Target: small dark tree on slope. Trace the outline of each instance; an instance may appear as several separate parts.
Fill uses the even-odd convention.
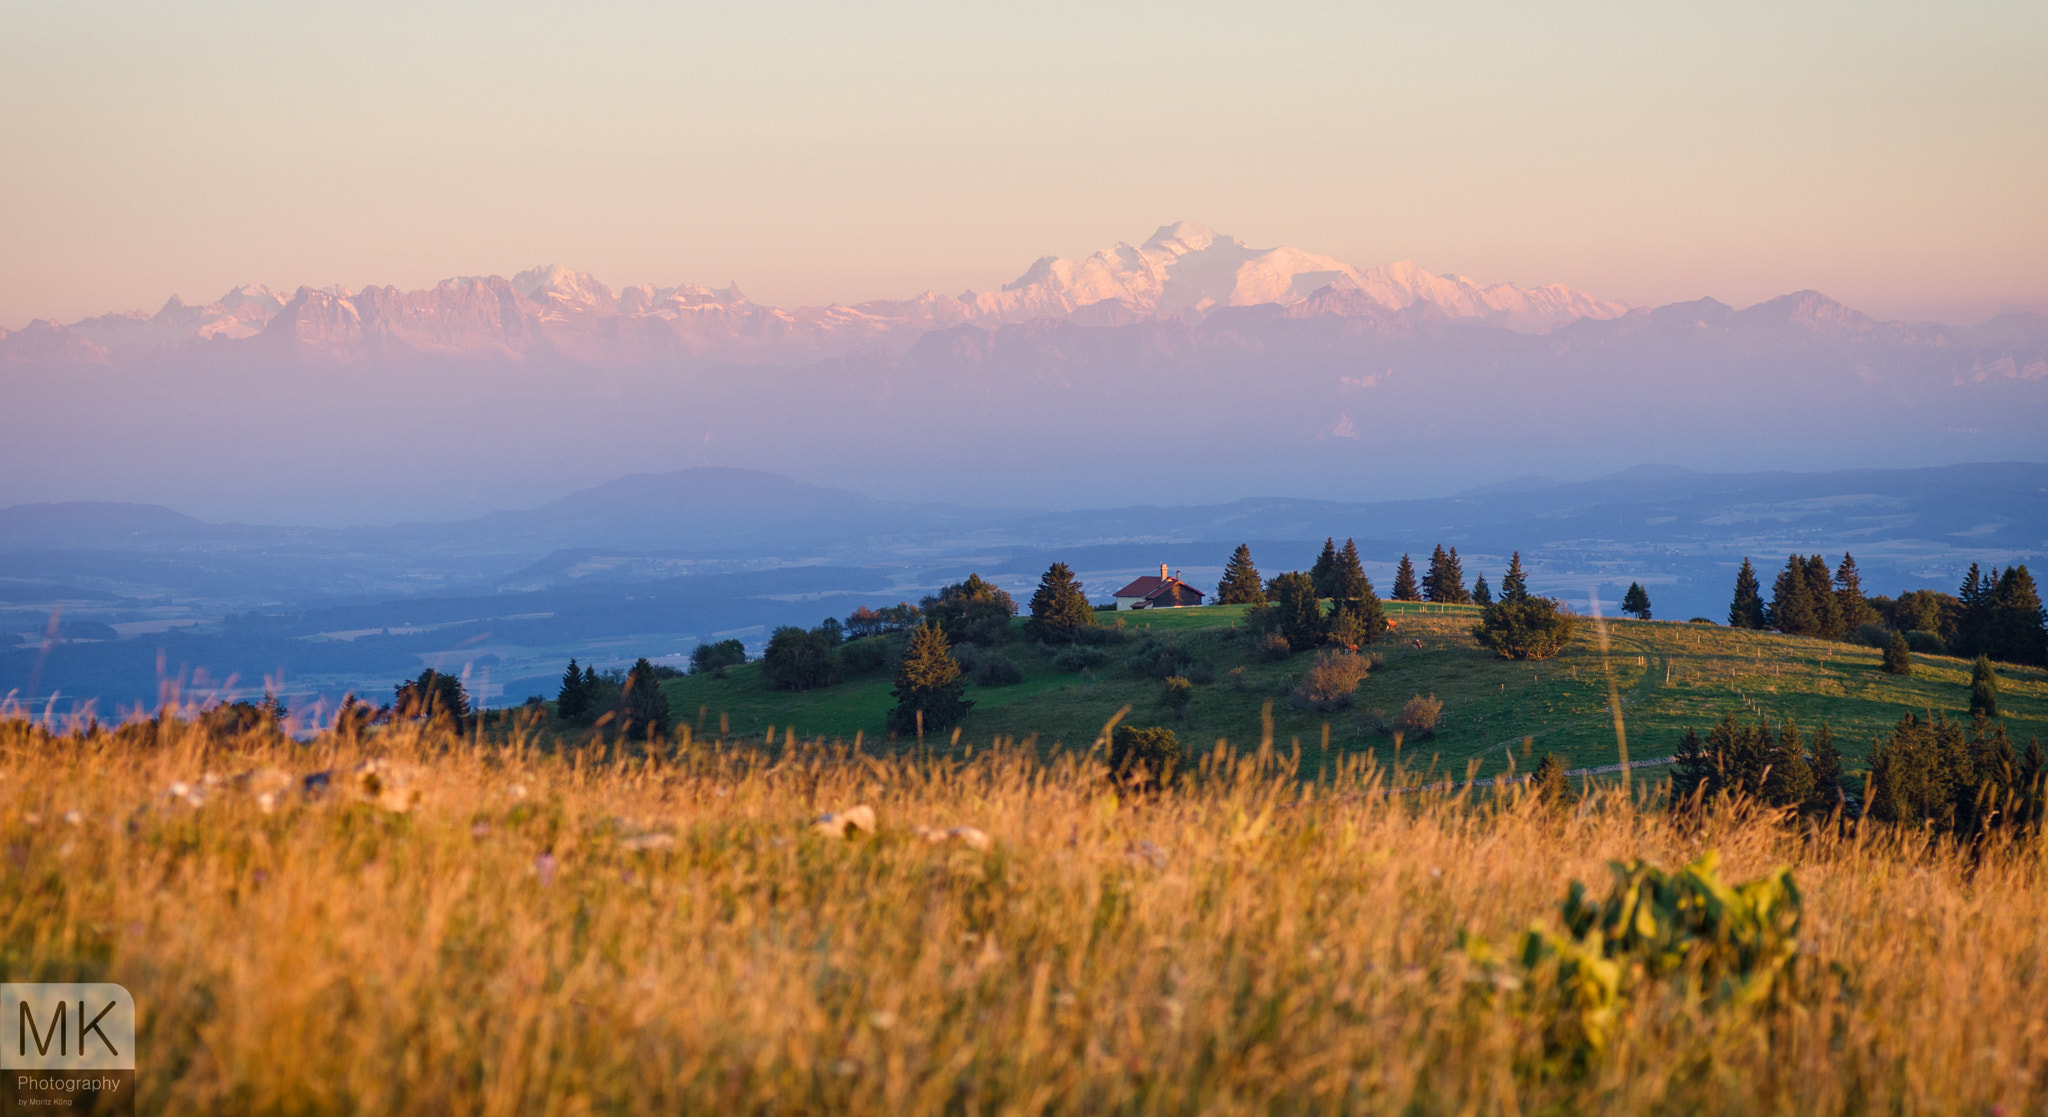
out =
[[[1308,574],[1318,598],[1332,597],[1334,590],[1334,575],[1338,560],[1338,554],[1333,537],[1326,539],[1325,545]]]
[[[1853,632],[1863,625],[1875,622],[1880,618],[1863,594],[1860,582],[1860,573],[1852,556],[1846,551],[1835,573],[1835,593],[1843,632]]]
[[[924,597],[921,606],[922,615],[943,629],[950,641],[989,645],[999,643],[1008,636],[1010,620],[1018,611],[1014,600],[1007,592],[979,577],[978,573],[971,573],[965,581],[942,588],[938,595]]]
[[[1487,606],[1493,604],[1493,595],[1483,574],[1477,575],[1472,591],[1472,597],[1473,603],[1482,606]]]
[[[427,669],[414,679],[397,685],[393,705],[394,712],[401,718],[448,719],[460,721],[470,717],[469,699],[459,677]]]
[[[573,657],[569,662],[559,689],[556,704],[556,716],[565,719],[579,719],[588,712],[588,694],[584,687],[583,675],[576,661]]]
[[[1564,614],[1556,600],[1532,596],[1511,600],[1504,597],[1483,612],[1479,623],[1472,628],[1472,634],[1482,645],[1513,659],[1544,659],[1560,654],[1569,643],[1575,628],[1575,618]]]
[[[1546,753],[1531,777],[1531,791],[1545,804],[1556,806],[1568,802],[1573,794],[1563,757],[1555,753]]]
[[[1499,596],[1499,602],[1503,603],[1527,601],[1530,597],[1526,577],[1519,555],[1519,550],[1511,554],[1511,560],[1503,579]]]
[[[1975,659],[1972,669],[1970,714],[1987,718],[1999,718],[1998,698],[1999,682],[1988,656],[1980,655]]]
[[[1080,631],[1095,625],[1095,614],[1071,569],[1065,563],[1055,562],[1044,574],[1030,602],[1030,619],[1026,623],[1027,632],[1034,638],[1051,641],[1072,641]]]
[[[954,726],[974,703],[964,697],[966,684],[959,661],[953,656],[943,631],[928,622],[912,630],[910,641],[898,669],[892,694],[898,700],[888,716],[888,727],[893,732],[905,735],[919,730],[918,714],[922,713],[922,730],[926,733],[944,731]]]
[[[1981,650],[2000,661],[2036,665],[2048,664],[2048,619],[2036,584],[2027,566],[2018,565],[2007,568],[1999,577],[1993,590]]]
[[[1397,567],[1392,591],[1394,600],[1412,602],[1421,600],[1421,593],[1410,556],[1404,552]]]
[[[1651,602],[1644,588],[1638,582],[1632,582],[1624,596],[1621,606],[1623,612],[1634,616],[1641,620],[1651,620]]]
[[[1737,576],[1734,593],[1728,617],[1729,627],[1740,629],[1760,630],[1766,626],[1765,608],[1761,596],[1760,581],[1749,559],[1745,557]]]
[[[636,739],[652,739],[667,733],[669,711],[667,698],[660,686],[654,667],[649,659],[641,657],[627,675],[621,699],[625,734]]]
[[[808,691],[828,686],[836,681],[839,666],[836,652],[824,634],[792,626],[781,626],[774,631],[762,657],[762,672],[771,687],[779,690]]]
[[[1883,651],[1882,669],[1885,673],[1900,676],[1909,676],[1912,672],[1912,663],[1910,649],[1903,633],[1893,631]]]
[[[1240,544],[1229,559],[1217,590],[1218,604],[1239,605],[1259,604],[1266,600],[1261,577],[1253,562],[1248,545]]]
[[[1291,648],[1298,651],[1322,645],[1327,633],[1327,624],[1320,605],[1319,597],[1310,574],[1289,571],[1274,578],[1272,591],[1279,629]]]
[[[1339,556],[1333,578],[1333,605],[1330,620],[1331,641],[1351,649],[1375,642],[1385,631],[1386,622],[1381,602],[1364,572],[1354,541],[1348,540]]]

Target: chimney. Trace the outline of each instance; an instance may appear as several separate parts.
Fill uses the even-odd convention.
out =
[[[1168,579],[1168,564],[1162,563],[1160,567],[1160,577],[1162,581]]]

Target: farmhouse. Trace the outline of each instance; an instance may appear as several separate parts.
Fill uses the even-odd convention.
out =
[[[1167,565],[1161,564],[1159,576],[1142,576],[1114,593],[1113,598],[1118,610],[1199,606],[1203,603],[1204,593],[1175,577],[1168,576]]]

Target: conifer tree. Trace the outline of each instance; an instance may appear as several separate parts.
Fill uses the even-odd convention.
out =
[[[1230,605],[1263,603],[1266,599],[1260,575],[1254,564],[1248,545],[1240,544],[1229,559],[1217,590],[1218,604]]]
[[[1995,587],[1986,595],[1990,598],[1982,635],[1983,651],[1994,659],[2005,662],[2038,665],[2048,664],[2048,621],[2037,586],[2026,565],[2016,565],[2006,569],[1998,578]]]
[[[1519,550],[1511,554],[1511,560],[1503,579],[1499,596],[1499,603],[1517,603],[1526,601],[1530,596],[1524,571],[1519,555]]]
[[[1957,593],[1958,606],[1952,650],[1956,654],[1973,656],[1983,651],[1988,628],[1997,575],[1995,566],[1989,579],[1983,576],[1977,563],[1973,561]]]
[[[1330,622],[1332,638],[1339,644],[1355,647],[1374,642],[1384,633],[1386,623],[1381,602],[1364,572],[1354,539],[1348,540],[1338,557],[1333,578],[1333,607]]]
[[[1465,585],[1461,562],[1456,548],[1452,546],[1447,553],[1443,577],[1439,584],[1447,603],[1456,604],[1471,604],[1471,596]]]
[[[1531,777],[1531,789],[1540,801],[1553,806],[1565,803],[1570,798],[1572,790],[1563,758],[1555,753],[1546,753]]]
[[[1393,600],[1412,602],[1421,600],[1421,592],[1417,582],[1413,564],[1408,554],[1404,553],[1398,565],[1393,586]]]
[[[1745,557],[1738,574],[1728,622],[1731,628],[1760,630],[1765,627],[1765,608],[1761,597],[1760,582],[1749,559]]]
[[[666,733],[668,726],[668,702],[649,659],[642,657],[637,660],[627,677],[622,695],[622,705],[625,716],[623,731],[630,737],[643,740],[656,738]]]
[[[576,661],[573,657],[569,662],[558,692],[555,715],[563,719],[578,719],[586,714],[588,706],[588,692]]]
[[[1841,618],[1842,631],[1846,633],[1854,632],[1863,625],[1878,621],[1877,613],[1865,597],[1860,584],[1860,574],[1852,555],[1845,552],[1835,574],[1835,594]]]
[[[1813,634],[1819,622],[1811,595],[1804,556],[1794,554],[1788,557],[1786,567],[1777,575],[1767,615],[1769,626],[1787,634]]]
[[[1436,544],[1429,562],[1427,571],[1422,578],[1422,588],[1424,599],[1431,602],[1446,602],[1444,579],[1448,556],[1442,544]]]
[[[1802,806],[1812,795],[1815,779],[1813,770],[1796,723],[1789,715],[1779,730],[1768,773],[1765,777],[1765,798],[1774,806]]]
[[[1072,570],[1064,562],[1055,562],[1044,574],[1030,602],[1030,618],[1026,623],[1026,631],[1036,639],[1072,641],[1080,631],[1095,625],[1095,614]],[[1256,586],[1256,572],[1252,575]]]
[[[1831,639],[1841,636],[1844,632],[1841,609],[1834,591],[1833,578],[1823,556],[1817,553],[1807,560],[1805,571],[1807,583],[1807,596],[1814,611],[1814,626],[1809,634]]]
[[[1813,782],[1804,807],[1805,813],[1823,815],[1846,807],[1843,759],[1835,744],[1831,730],[1827,723],[1823,722],[1809,750],[1809,764]]]
[[[1969,710],[1972,715],[1992,719],[1999,717],[1998,698],[1999,684],[1989,656],[1979,655],[1972,664],[1971,697]]]
[[[1909,676],[1912,672],[1912,660],[1909,646],[1903,634],[1895,631],[1891,635],[1884,649],[1881,666],[1884,673],[1900,676]]]
[[[891,692],[898,702],[888,715],[888,729],[901,735],[920,731],[919,713],[923,733],[948,731],[974,703],[964,697],[966,679],[941,628],[927,621],[913,629]]]
[[[1334,591],[1334,574],[1339,556],[1332,537],[1326,539],[1325,546],[1309,572],[1309,576],[1318,598],[1326,598],[1332,596]]]
[[[1621,606],[1623,612],[1634,616],[1641,620],[1651,620],[1651,605],[1649,597],[1643,587],[1638,582],[1632,582],[1624,596]]]
[[[1493,604],[1493,595],[1482,572],[1476,578],[1472,592],[1473,603],[1480,606],[1487,606]]]
[[[1276,576],[1271,587],[1280,633],[1294,650],[1298,651],[1322,645],[1327,634],[1327,625],[1312,578],[1308,573],[1289,572]]]

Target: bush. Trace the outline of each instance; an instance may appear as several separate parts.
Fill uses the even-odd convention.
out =
[[[1192,700],[1194,684],[1189,679],[1179,676],[1170,676],[1163,681],[1161,701],[1164,706],[1177,713],[1183,713]]]
[[[891,670],[900,652],[900,637],[896,641],[880,635],[848,641],[839,648],[838,654],[842,671],[847,677],[866,677]]]
[[[1195,661],[1183,673],[1190,681],[1198,685],[1208,685],[1214,683],[1216,679],[1215,668],[1209,663],[1205,661]]]
[[[1395,727],[1405,733],[1428,737],[1433,737],[1441,722],[1443,703],[1432,694],[1426,697],[1418,694],[1411,697],[1403,706],[1395,721]]]
[[[1023,671],[1012,661],[1000,653],[990,653],[980,658],[973,670],[974,681],[982,687],[1003,687],[1021,683],[1025,677]]]
[[[1311,709],[1327,713],[1348,707],[1358,686],[1368,676],[1369,664],[1366,658],[1350,652],[1322,652],[1294,692],[1295,699]]]
[[[1698,624],[1714,625],[1718,623],[1710,618],[1697,616],[1689,619],[1687,623]]]
[[[1547,753],[1531,777],[1530,791],[1544,802],[1553,805],[1563,804],[1571,798],[1572,790],[1563,757],[1555,753]]]
[[[806,691],[831,685],[838,676],[838,657],[825,635],[792,626],[784,626],[775,630],[765,651],[762,662],[763,673],[772,689]]]
[[[729,639],[721,641],[698,644],[692,651],[690,658],[690,671],[694,674],[712,674],[723,678],[722,672],[728,667],[744,664],[747,660],[745,645],[739,639]]]
[[[1883,646],[1882,669],[1885,673],[1900,676],[1909,676],[1912,672],[1912,664],[1909,645],[1903,636],[1892,632]]]
[[[1107,653],[1098,647],[1083,646],[1078,644],[1063,648],[1053,656],[1053,662],[1056,668],[1065,671],[1080,671],[1101,667],[1108,659]]]
[[[1258,646],[1261,657],[1270,661],[1281,661],[1287,659],[1292,653],[1292,647],[1286,637],[1276,632],[1265,634]]]
[[[1893,639],[1894,633],[1882,624],[1866,623],[1861,625],[1846,638],[1850,642],[1869,647],[1883,649]]]
[[[1100,625],[1077,630],[1073,635],[1075,643],[1097,646],[1107,646],[1120,645],[1128,639],[1128,630],[1123,618],[1118,618],[1113,625]]]
[[[1485,609],[1481,620],[1470,632],[1482,645],[1512,659],[1544,659],[1560,654],[1569,643],[1574,631],[1576,619],[1562,612],[1558,602],[1549,598],[1530,597],[1521,599],[1505,599]]]
[[[1160,679],[1185,674],[1195,661],[1191,653],[1180,643],[1147,639],[1127,661],[1131,670],[1139,676]]]
[[[1247,681],[1246,668],[1241,666],[1232,668],[1228,675],[1228,680],[1233,690],[1242,691],[1247,688]]]
[[[1140,728],[1124,725],[1116,728],[1112,736],[1110,760],[1111,771],[1120,779],[1155,788],[1163,786],[1182,762],[1182,751],[1174,731],[1163,727]]]
[[[1904,633],[1905,640],[1910,650],[1916,653],[1932,655],[1947,655],[1949,650],[1945,641],[1937,633],[1921,630],[1912,630]]]

